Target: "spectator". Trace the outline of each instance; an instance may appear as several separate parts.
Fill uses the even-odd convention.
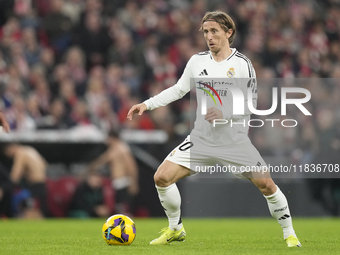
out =
[[[37,120],[38,125],[38,129],[66,129],[74,125],[72,121],[69,118],[67,114],[66,116],[64,103],[60,98],[56,98],[51,102],[50,112],[49,114],[43,117],[38,121]]]
[[[40,76],[36,81],[34,85],[34,92],[39,99],[38,102],[39,102],[39,106],[44,115],[45,114],[49,112],[51,96],[51,94],[46,78],[44,77],[40,78]]]
[[[117,130],[120,126],[120,125],[117,114],[113,111],[113,109],[110,98],[104,97],[99,106],[97,118],[98,118],[98,123],[100,127],[103,131],[107,133],[111,130]]]
[[[59,89],[59,97],[63,99],[66,110],[66,113],[68,117],[70,113],[73,107],[74,107],[78,100],[78,98],[76,94],[75,87],[76,87],[74,83],[71,79],[66,79],[60,84]]]
[[[62,9],[62,13],[68,17],[71,21],[74,27],[79,23],[81,12],[83,11],[84,7],[82,2],[84,1],[82,0],[66,0],[63,5]]]
[[[32,66],[38,63],[39,63],[40,59],[41,49],[40,45],[38,43],[35,32],[32,28],[25,28],[23,31],[24,54],[24,55],[29,66]]]
[[[91,78],[88,83],[87,90],[85,97],[90,110],[90,113],[95,116],[98,116],[99,112],[99,108],[101,103],[104,99],[106,97],[105,94],[104,85],[102,80],[98,78]]]
[[[103,8],[104,10],[103,1],[101,0],[85,0],[85,5],[84,10],[81,14],[80,19],[80,23],[82,27],[85,23],[85,18],[87,14],[93,12],[102,14]]]
[[[20,97],[16,97],[13,102],[13,104],[5,113],[6,116],[9,122],[11,129],[22,131],[25,130],[31,130],[36,128],[36,124],[32,118],[29,115],[26,109],[25,105],[25,101]]]
[[[14,2],[10,0],[0,1],[0,26],[3,26],[6,22],[9,17],[9,16],[12,12],[14,4]]]
[[[81,29],[77,35],[76,40],[75,39],[76,44],[80,46],[85,53],[86,51],[86,56],[87,70],[96,65],[106,65],[106,53],[111,42],[106,28],[102,24],[100,14],[95,12],[90,12],[86,14],[85,23],[85,27]]]
[[[77,90],[79,95],[83,95],[83,94],[85,90],[85,84],[87,76],[86,77],[85,64],[85,57],[84,53],[80,48],[75,46],[71,48],[67,51],[65,65],[68,74],[76,84],[78,89]]]
[[[62,13],[62,9],[64,0],[50,0],[51,8],[49,14],[45,17],[43,22],[45,30],[49,39],[50,45],[54,48],[57,53],[62,54],[69,46],[71,42],[71,38],[72,24],[69,18]]]
[[[115,44],[111,46],[108,52],[108,63],[116,63],[120,65],[124,68],[134,68],[134,73],[139,80],[142,77],[144,77],[146,69],[145,70],[146,63],[145,58],[143,54],[143,51],[140,45],[134,44],[130,33],[127,30],[117,31],[117,34],[115,36]]]
[[[55,56],[53,50],[50,48],[43,48],[40,55],[40,61],[39,63],[43,68],[48,80],[51,81],[52,81],[52,76],[55,63]]]
[[[46,181],[46,175],[47,163],[43,157],[33,147],[16,144],[10,144],[4,147],[4,153],[8,158],[13,160],[13,164],[10,173],[10,178],[11,182],[15,185],[20,185],[24,180],[27,184],[27,188],[30,192],[35,200],[36,204],[35,203],[36,208],[39,208],[43,216],[48,216],[48,212],[46,196],[47,192],[45,181]]]
[[[4,115],[2,115],[4,114],[0,112],[0,125],[4,132],[8,133],[10,131],[10,127],[8,122]]]
[[[66,80],[71,78],[68,72],[67,67],[65,64],[60,64],[56,65],[53,71],[52,77],[50,81],[50,86],[51,94],[55,97],[59,95],[60,85],[62,82]]]
[[[121,213],[125,214],[130,212],[133,213],[134,209],[134,197],[139,193],[138,172],[137,165],[131,153],[129,146],[122,141],[119,137],[117,132],[111,131],[107,139],[107,150],[89,165],[89,172],[98,171],[102,167],[107,164],[109,166],[111,179],[112,179],[112,185],[115,191],[116,213]]]
[[[0,32],[0,37],[2,45],[2,46],[7,47],[8,47],[12,44],[21,40],[22,32],[20,28],[19,20],[18,19],[14,17],[10,17],[7,21],[4,26],[1,27]]]
[[[24,55],[24,52],[23,47],[19,42],[18,44],[17,42],[10,45],[10,55],[14,65],[15,65],[18,70],[21,77],[21,78],[25,79],[28,78],[30,70],[29,67],[28,63]]]
[[[72,200],[70,204],[68,215],[72,217],[78,217],[82,218],[93,217],[103,217],[107,218],[110,214],[110,212],[104,201],[103,188],[103,182],[102,177],[99,173],[91,172],[88,176],[84,182],[80,183],[75,192],[73,196]]]
[[[35,93],[33,93],[29,95],[26,101],[26,106],[28,115],[36,122],[34,123],[38,123],[42,117],[42,114],[39,107],[39,100]]]
[[[78,100],[75,104],[72,110],[71,115],[71,121],[76,124],[76,125],[81,126],[91,125],[91,121],[90,116],[88,109],[88,106],[84,100]]]

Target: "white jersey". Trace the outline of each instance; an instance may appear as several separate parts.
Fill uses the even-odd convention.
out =
[[[183,97],[186,94],[194,87],[196,88],[197,100],[197,105],[200,106],[203,93],[207,98],[207,109],[213,106],[223,111],[223,118],[229,121],[226,125],[214,125],[205,120],[205,116],[201,114],[201,110],[198,106],[196,113],[196,120],[191,135],[201,138],[207,144],[211,146],[217,146],[243,142],[245,140],[249,141],[248,135],[248,122],[251,113],[248,108],[247,91],[247,87],[251,86],[252,94],[252,104],[256,108],[257,92],[255,78],[255,72],[250,60],[233,48],[232,53],[228,58],[220,62],[216,62],[209,51],[199,53],[191,57],[181,77],[175,85],[163,91],[159,94],[145,101],[148,111],[168,104]],[[244,95],[244,115],[233,115],[233,97],[229,90],[232,86],[236,86],[241,89]],[[201,86],[201,84],[210,84],[211,87]]]

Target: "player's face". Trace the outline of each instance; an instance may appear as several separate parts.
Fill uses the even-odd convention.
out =
[[[229,43],[228,39],[231,35],[232,33],[232,29],[231,29],[227,32],[225,32],[217,22],[213,21],[207,21],[205,22],[204,22],[202,27],[203,29],[204,36],[208,46],[211,51],[211,52],[216,53],[220,52],[221,50],[225,48],[229,48]]]

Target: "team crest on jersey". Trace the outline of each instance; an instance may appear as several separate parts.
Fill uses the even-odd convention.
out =
[[[228,70],[227,75],[230,79],[231,78],[234,77],[235,73],[235,71],[233,67],[232,67]]]
[[[176,150],[174,150],[170,153],[169,157],[171,157],[175,154]]]

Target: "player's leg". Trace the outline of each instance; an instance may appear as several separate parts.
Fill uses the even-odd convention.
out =
[[[176,183],[179,180],[190,175],[190,169],[175,163],[166,159],[163,162],[159,167],[156,172],[154,176],[154,180],[156,185],[160,187],[167,187],[171,185]]]
[[[271,178],[269,173],[262,174],[261,172],[261,176],[256,176],[256,175],[252,178],[247,178],[259,189],[266,199],[271,214],[279,223],[283,230],[283,235],[289,247],[300,247],[301,245],[296,236],[295,232],[293,228],[292,220],[287,200],[285,196],[279,188],[274,182]]]
[[[271,215],[276,218],[283,230],[284,238],[289,246],[292,244],[301,245],[296,237],[292,224],[292,221],[286,197],[275,184],[270,175],[270,171],[266,171],[266,164],[255,147],[250,142],[247,143],[235,145],[229,148],[225,148],[223,151],[225,155],[222,159],[220,163],[226,165],[232,162],[236,165],[250,166],[250,171],[246,172],[247,169],[242,169],[238,172],[232,173],[239,178],[247,178],[259,189],[266,199]],[[253,165],[258,169],[262,166],[262,171],[251,171]],[[247,154],[247,158],[243,156]],[[292,237],[294,240],[290,241]]]
[[[154,179],[160,201],[168,218],[169,222],[169,229],[178,231],[182,228],[181,217],[180,219],[181,213],[180,209],[181,203],[181,197],[178,189],[176,183],[179,180],[185,177],[190,175],[190,170],[182,166],[172,162],[168,160],[164,160],[164,162],[160,166],[154,176]]]
[[[183,166],[177,164],[168,160],[164,160],[164,161],[160,166],[154,176],[156,187],[160,201],[169,221],[169,228],[164,229],[161,236],[150,243],[151,244],[166,244],[172,241],[180,241],[184,240],[186,234],[181,220],[181,212],[180,208],[181,204],[181,197],[178,189],[176,183],[179,180],[185,177],[190,175],[190,170]]]
[[[177,181],[194,173],[197,172],[195,165],[199,165],[205,163],[205,151],[201,153],[189,152],[194,147],[201,148],[198,143],[194,146],[196,142],[192,142],[189,135],[185,140],[172,151],[166,158],[160,166],[154,176],[154,179],[160,200],[166,214],[169,220],[169,227],[162,230],[162,235],[158,238],[152,241],[150,244],[166,244],[173,241],[184,241],[186,234],[181,219],[181,213],[180,209],[181,203],[181,199],[179,191],[176,184]]]

